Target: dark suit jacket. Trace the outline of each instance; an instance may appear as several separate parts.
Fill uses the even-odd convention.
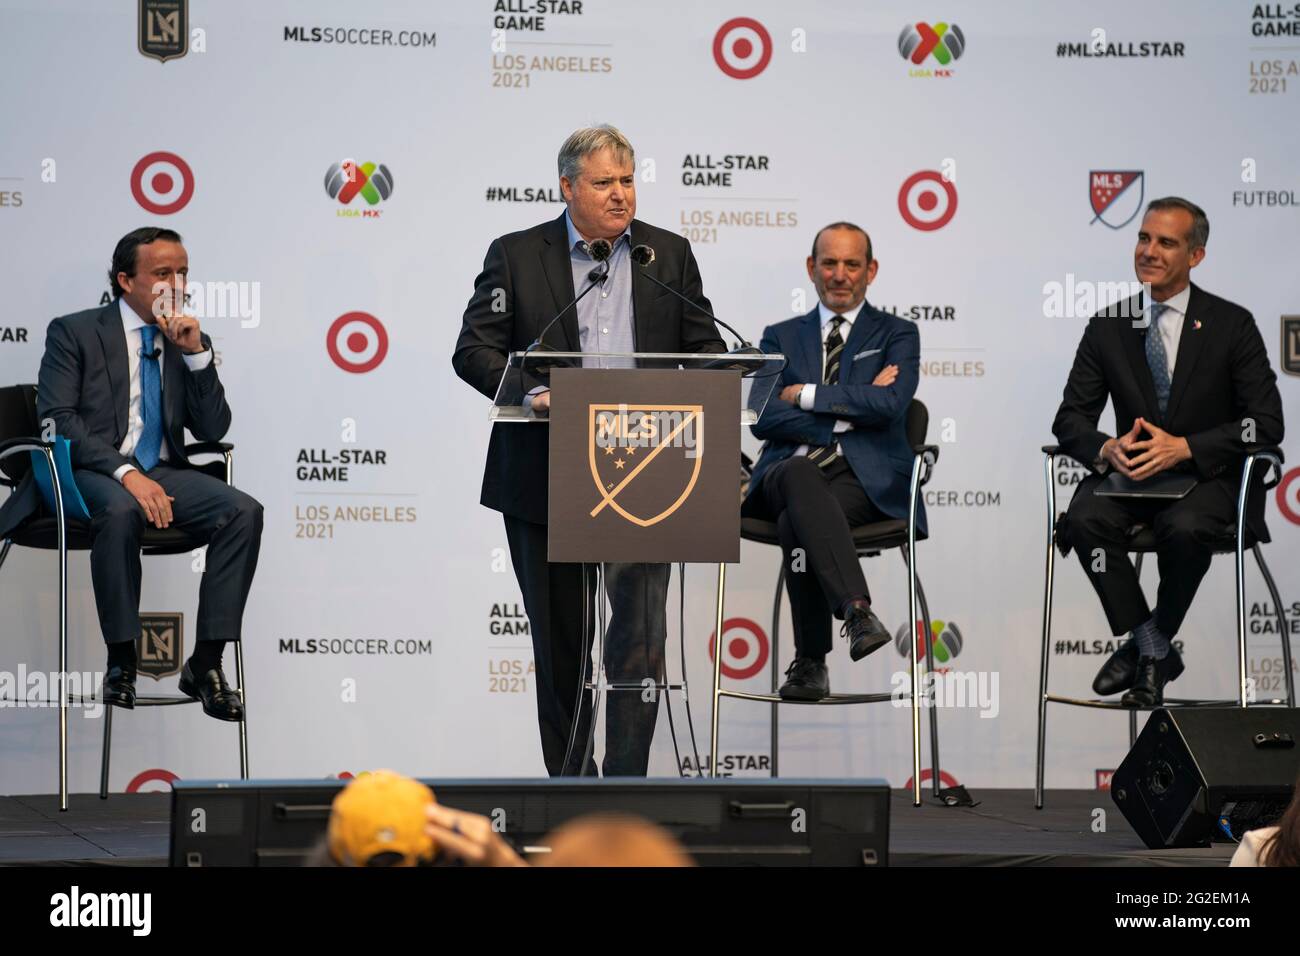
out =
[[[463,319],[452,362],[457,375],[491,399],[495,397],[510,352],[526,350],[543,328],[575,295],[564,214],[556,219],[492,241]],[[547,523],[549,427],[534,423],[497,424],[492,428],[481,496],[483,506],[535,523]],[[634,340],[637,352],[724,352],[725,348],[710,317],[639,276],[633,275]],[[657,255],[646,271],[712,311],[702,291],[701,278],[687,239],[635,219],[631,225],[631,244],[650,244]],[[547,333],[546,344],[560,350],[579,351],[579,334],[576,309],[571,310]],[[493,311],[495,289],[505,289],[504,311]]]
[[[775,464],[791,456],[802,445],[825,445],[831,442],[835,421],[841,419],[853,422],[853,429],[839,436],[841,451],[875,507],[894,518],[907,519],[913,454],[906,431],[906,412],[918,386],[920,349],[918,328],[912,323],[864,304],[851,328],[841,356],[840,381],[835,385],[822,384],[824,350],[818,309],[766,328],[760,345],[764,352],[785,354],[788,363],[753,432],[766,442],[751,476],[750,495],[755,494],[765,473]],[[806,411],[776,396],[788,384],[816,384],[814,411]],[[884,388],[870,384],[883,367],[897,364],[898,376],[893,384]],[[925,533],[926,519],[923,503],[917,513],[918,528]]]
[[[58,435],[69,439],[73,469],[87,469],[110,475],[129,460],[118,451],[128,431],[130,385],[127,342],[117,299],[102,307],[56,318],[49,325],[37,386],[38,420],[53,419]],[[173,465],[186,465],[183,431],[188,428],[199,441],[219,441],[229,429],[231,414],[214,364],[192,373],[185,364],[181,350],[161,335],[162,355],[164,435]],[[41,509],[41,498],[30,472],[0,508],[0,538]],[[212,341],[204,334],[202,343],[210,349]]]
[[[1108,397],[1114,402],[1117,435],[1127,433],[1139,416],[1188,441],[1193,458],[1177,467],[1203,481],[1223,482],[1234,498],[1239,493],[1242,464],[1247,453],[1243,421],[1255,421],[1254,445],[1278,445],[1284,434],[1282,403],[1266,350],[1252,314],[1241,307],[1192,285],[1177,354],[1167,410],[1162,422],[1145,353],[1144,330],[1135,326],[1134,315],[1141,317],[1141,296],[1097,314],[1090,320],[1077,351],[1052,430],[1065,453],[1089,466],[1096,461],[1108,436],[1096,427]],[[1260,541],[1268,541],[1262,491],[1251,491],[1248,509],[1248,524]]]

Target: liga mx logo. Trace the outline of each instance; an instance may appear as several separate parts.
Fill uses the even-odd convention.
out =
[[[905,26],[899,36],[898,47],[901,56],[919,67],[931,55],[941,66],[948,66],[962,56],[966,46],[965,36],[956,24],[937,23],[933,27],[923,22]]]
[[[595,519],[607,506],[626,520],[641,527],[651,527],[672,515],[686,502],[698,482],[703,458],[703,405],[590,404],[589,413],[588,445],[590,472],[601,499],[589,515]]]
[[[139,0],[138,13],[138,49],[141,54],[164,63],[168,60],[184,57],[188,51],[188,0]]]
[[[1094,170],[1089,173],[1091,206],[1094,213],[1093,224],[1099,221],[1113,229],[1123,228],[1133,220],[1141,209],[1144,196],[1144,172],[1140,170],[1118,171],[1100,171]]]
[[[930,641],[936,666],[946,664],[960,653],[964,642],[961,633],[953,621],[932,620]],[[895,645],[900,656],[907,657],[909,653],[907,624],[903,624],[897,630],[895,636]],[[921,637],[924,625],[918,620],[915,630],[917,660],[923,659],[926,649]]]
[[[393,175],[386,165],[370,162],[359,164],[349,160],[329,166],[324,183],[325,189],[330,199],[336,199],[343,205],[349,205],[358,194],[372,207],[391,197],[393,189]]]
[[[177,613],[141,614],[141,633],[137,645],[137,671],[158,680],[163,677],[179,673],[183,656],[183,614]]]

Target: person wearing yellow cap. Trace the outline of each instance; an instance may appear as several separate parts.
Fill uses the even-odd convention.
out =
[[[389,770],[378,770],[358,776],[339,792],[332,804],[326,846],[331,863],[344,867],[432,865],[437,851],[436,843],[425,827],[426,810],[437,803],[433,791],[418,781]]]

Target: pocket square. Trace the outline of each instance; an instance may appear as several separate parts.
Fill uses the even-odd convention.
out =
[[[865,349],[856,354],[853,358],[854,362],[872,355],[880,353],[883,349],[877,348],[872,349]]]

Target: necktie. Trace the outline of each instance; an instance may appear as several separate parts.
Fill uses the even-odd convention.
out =
[[[841,333],[841,327],[845,321],[843,316],[838,314],[833,317],[831,330],[825,341],[825,361],[823,379],[823,384],[831,385],[838,384],[840,369],[840,358],[844,345],[844,340]],[[833,442],[828,445],[811,448],[808,453],[809,460],[817,463],[820,468],[827,468],[838,458],[838,444]]]
[[[1160,316],[1170,307],[1161,303],[1152,303],[1149,310],[1150,321],[1145,340],[1145,350],[1147,362],[1151,373],[1160,413],[1162,420],[1166,414],[1171,386],[1171,381],[1168,365],[1168,357],[1159,327]]]
[[[147,472],[159,462],[163,431],[162,424],[161,380],[158,358],[154,354],[154,336],[157,330],[152,326],[147,325],[140,328],[143,345],[140,368],[142,399],[143,429],[135,450],[135,456],[142,469]]]

